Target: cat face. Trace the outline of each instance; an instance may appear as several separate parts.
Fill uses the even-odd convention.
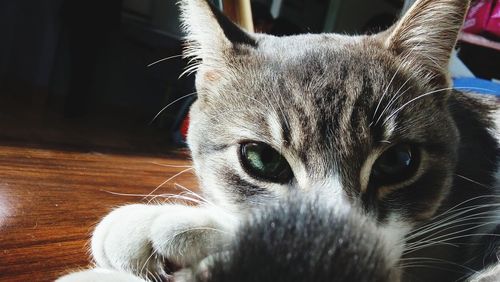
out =
[[[291,193],[319,194],[337,204],[358,209],[381,224],[399,222],[416,223],[432,216],[449,190],[456,161],[458,134],[446,104],[450,90],[446,71],[448,60],[467,6],[466,0],[421,0],[390,30],[377,35],[352,37],[333,34],[309,34],[285,37],[245,33],[231,23],[203,0],[182,1],[185,26],[190,43],[185,54],[196,61],[189,71],[196,71],[197,100],[192,108],[188,141],[196,171],[205,194],[214,202],[236,213],[282,198]]]

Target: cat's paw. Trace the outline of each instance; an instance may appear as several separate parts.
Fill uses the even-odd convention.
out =
[[[136,276],[126,273],[107,269],[97,268],[72,273],[59,278],[54,282],[94,282],[98,281],[115,282],[146,282],[146,281]]]
[[[177,268],[192,265],[211,253],[217,245],[231,234],[235,224],[230,217],[216,209],[205,207],[194,207],[178,205],[137,205],[124,206],[109,213],[97,226],[92,236],[92,254],[97,265],[101,267],[130,272],[142,277],[166,277]]]

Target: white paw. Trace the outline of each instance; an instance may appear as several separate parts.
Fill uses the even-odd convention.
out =
[[[196,263],[214,251],[217,244],[229,236],[236,225],[234,219],[216,209],[205,207],[194,207],[178,205],[136,205],[123,206],[109,213],[97,226],[92,236],[92,253],[97,266],[114,269],[133,273],[142,277],[166,277],[172,269],[168,269],[167,264],[179,266],[188,266]]]
[[[55,282],[116,282],[146,282],[146,281],[136,276],[122,272],[112,270],[97,268],[95,269],[88,270],[72,273],[64,276],[56,280]]]

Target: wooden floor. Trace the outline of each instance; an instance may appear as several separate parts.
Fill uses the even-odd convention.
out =
[[[87,243],[93,227],[102,216],[118,205],[143,201],[143,197],[122,194],[147,194],[166,180],[184,170],[189,163],[185,151],[163,157],[156,157],[117,153],[102,153],[90,151],[78,151],[0,144],[0,281],[52,281],[57,277],[75,268],[85,268],[90,264]],[[180,192],[175,183],[191,188],[197,187],[191,171],[186,171],[162,186],[156,194]]]

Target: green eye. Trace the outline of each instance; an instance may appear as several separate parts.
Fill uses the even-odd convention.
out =
[[[289,165],[285,158],[270,146],[263,143],[253,142],[249,143],[245,143],[240,145],[240,160],[245,171],[252,176],[267,181],[277,183],[284,183],[288,182],[293,178],[293,174]]]
[[[372,177],[380,185],[392,184],[403,181],[413,176],[418,168],[420,156],[419,151],[415,146],[400,144],[401,145],[396,145],[388,149],[377,159],[372,168]]]

